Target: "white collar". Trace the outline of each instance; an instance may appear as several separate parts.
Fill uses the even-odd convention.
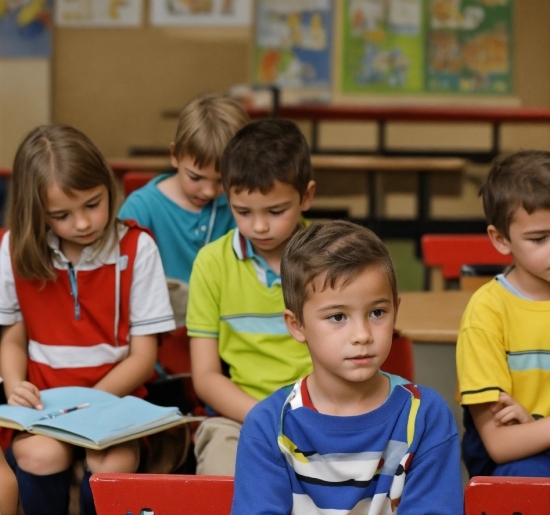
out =
[[[114,245],[115,241],[114,233],[112,232],[106,242],[102,249],[98,253],[97,243],[92,244],[84,247],[78,261],[74,266],[86,268],[95,268],[99,265],[104,264],[112,264],[116,263],[120,256],[118,246]],[[50,229],[48,229],[46,236],[48,246],[53,250],[54,264],[57,268],[65,268],[69,261],[60,249],[60,238]],[[126,234],[128,227],[121,223],[117,222],[116,225],[119,241]]]

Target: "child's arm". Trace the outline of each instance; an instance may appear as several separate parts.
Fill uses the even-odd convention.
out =
[[[195,337],[190,339],[192,374],[193,386],[198,396],[208,405],[221,415],[242,423],[249,410],[259,401],[246,393],[223,374],[220,358],[218,352],[218,338],[199,338]]]
[[[528,457],[550,449],[550,417],[541,418],[530,423],[509,425],[497,425],[492,410],[494,403],[485,403],[468,405],[476,427],[486,449],[492,460],[499,464]]]
[[[0,372],[4,382],[5,394],[9,404],[18,405],[43,409],[40,399],[40,393],[37,387],[26,380],[27,374],[28,346],[26,330],[23,322],[17,322],[14,324],[3,327],[1,343],[0,344]]]
[[[157,335],[132,335],[130,338],[130,350],[129,355],[116,366],[95,385],[95,388],[106,391],[121,397],[130,394],[137,388],[145,383],[152,375],[156,361],[157,355]]]
[[[505,425],[520,424],[532,422],[535,420],[522,405],[509,395],[507,393],[501,392],[499,397],[499,401],[491,406],[491,412],[494,414],[493,418],[497,426]]]

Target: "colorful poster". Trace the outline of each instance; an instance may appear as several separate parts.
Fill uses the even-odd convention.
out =
[[[331,0],[256,0],[256,11],[255,42],[253,69],[253,82],[257,84],[274,84],[283,88],[329,88],[331,81],[331,59],[333,6]]]
[[[428,35],[427,92],[511,94],[512,90],[512,25],[513,11],[512,0],[430,0],[428,14],[429,31]]]
[[[50,58],[52,44],[51,35],[52,0],[5,0],[0,2],[0,57],[33,58]]]
[[[56,0],[55,9],[55,17],[56,25],[62,27],[136,27],[142,25],[143,15],[143,0]]]
[[[341,84],[343,93],[385,93],[422,92],[424,83],[424,24],[422,6],[422,0],[345,0],[343,17],[343,38],[341,62],[342,70]]]
[[[159,26],[250,26],[251,20],[252,0],[150,0],[150,24]]]

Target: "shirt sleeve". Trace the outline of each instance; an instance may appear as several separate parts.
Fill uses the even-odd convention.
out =
[[[231,515],[291,515],[293,499],[290,479],[283,455],[277,445],[277,438],[276,429],[278,425],[276,418],[272,416],[268,417],[265,411],[252,409],[244,423],[240,435],[237,452],[234,495]]]
[[[130,294],[130,335],[144,335],[155,334],[173,330],[175,326],[173,312],[170,304],[168,290],[164,273],[157,246],[151,237],[146,232],[141,232],[138,240],[138,244],[134,267],[132,284]]]
[[[207,338],[218,338],[220,322],[220,290],[221,274],[220,265],[207,244],[199,253],[193,265],[189,288],[189,299],[186,318],[187,331],[189,336]]]
[[[460,458],[459,439],[455,422],[451,411],[441,396],[435,392],[423,389],[421,407],[418,415],[421,419],[420,425],[417,420],[420,441],[405,477],[405,481],[402,496],[396,512],[400,515],[458,515],[463,513],[463,494],[460,464]]]
[[[150,209],[142,191],[139,190],[129,195],[121,207],[118,214],[118,218],[123,219],[132,219],[139,223],[141,226],[151,228],[152,224]]]
[[[461,326],[457,343],[457,371],[461,397],[461,404],[467,405],[498,401],[500,391],[511,392],[511,378],[504,341],[502,323],[498,313],[498,309],[487,304],[482,297],[476,297],[467,308]]]
[[[22,321],[22,317],[16,291],[9,244],[9,230],[3,236],[0,248],[0,325],[12,325],[17,322]]]

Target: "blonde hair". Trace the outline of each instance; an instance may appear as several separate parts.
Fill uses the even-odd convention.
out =
[[[211,93],[198,96],[185,105],[180,114],[174,144],[173,155],[179,160],[188,155],[195,159],[194,165],[202,168],[213,163],[216,171],[220,171],[221,157],[226,146],[235,133],[249,122],[248,116],[239,102],[223,95]]]
[[[10,230],[10,243],[13,266],[16,274],[25,279],[33,279],[54,280],[56,276],[52,262],[53,253],[47,243],[46,237],[48,226],[46,221],[45,202],[47,188],[55,181],[66,195],[71,196],[74,190],[84,191],[103,185],[108,189],[109,211],[108,221],[103,234],[98,241],[98,248],[102,250],[115,226],[118,206],[118,190],[114,173],[96,146],[81,132],[71,127],[62,125],[44,125],[36,128],[29,133],[18,148],[14,162],[10,190],[10,197],[8,213],[8,226]]]

